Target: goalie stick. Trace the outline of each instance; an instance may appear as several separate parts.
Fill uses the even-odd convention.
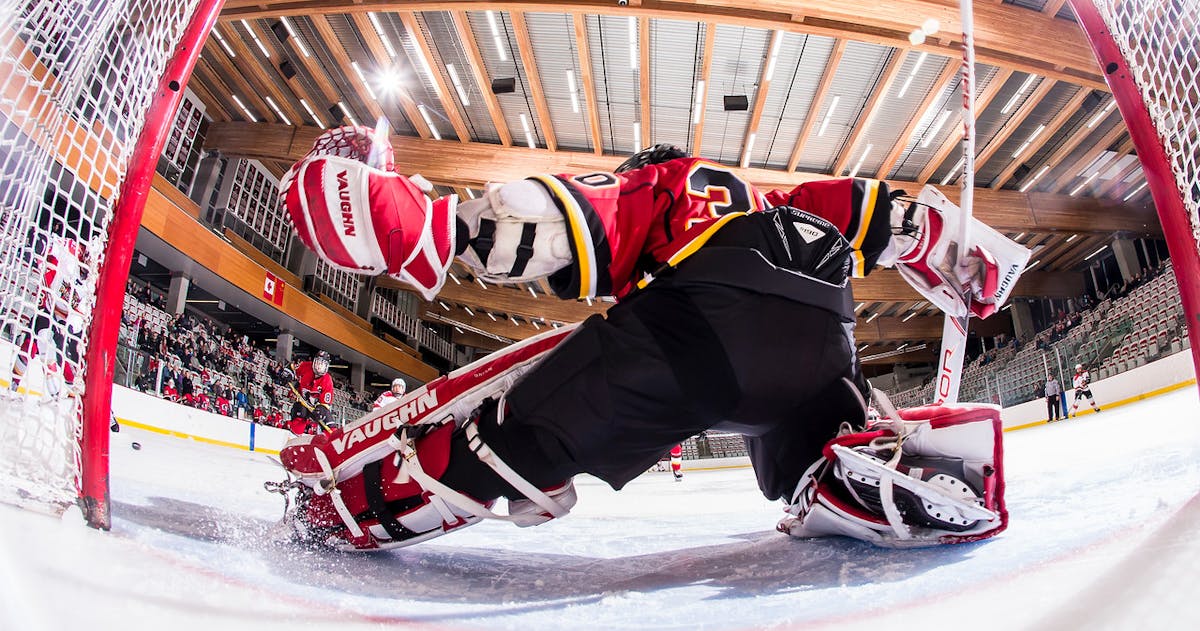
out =
[[[959,0],[963,39],[962,75],[961,86],[963,105],[963,171],[960,202],[962,218],[959,228],[957,260],[961,261],[969,250],[970,226],[973,213],[973,196],[975,169],[975,97],[974,93],[975,75],[975,55],[973,35],[973,13],[972,0]],[[952,405],[958,401],[970,314],[969,308],[963,316],[945,315],[942,336],[942,346],[939,359],[934,405]],[[963,302],[969,307],[970,301],[970,291],[965,291],[962,296]]]

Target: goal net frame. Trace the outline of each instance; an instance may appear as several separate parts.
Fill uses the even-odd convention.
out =
[[[160,156],[190,76],[225,0],[145,1],[81,7],[60,25],[55,18],[64,7],[35,0],[0,8],[4,77],[0,77],[3,122],[7,132],[20,135],[0,156],[4,177],[17,179],[1,186],[0,222],[8,233],[5,263],[23,268],[4,275],[5,288],[23,295],[7,299],[0,317],[11,340],[6,341],[9,381],[2,404],[20,422],[50,427],[10,429],[4,440],[16,442],[5,454],[6,475],[15,477],[6,487],[6,498],[24,506],[54,511],[68,507],[71,492],[90,526],[106,530],[111,527],[109,491],[109,427],[117,345],[130,266],[142,216]],[[40,465],[63,477],[50,497],[40,497],[45,482],[31,471]],[[57,205],[63,178],[75,182],[66,210]],[[54,467],[39,459],[39,448],[53,454]],[[138,73],[120,74],[145,62]],[[26,452],[22,439],[30,440],[32,455]],[[132,15],[126,30],[118,20]],[[30,383],[40,383],[43,392],[34,392]],[[40,367],[39,377],[25,371]],[[101,24],[80,23],[95,17]]]
[[[1200,169],[1200,135],[1186,136],[1198,130],[1196,116],[1200,111],[1200,102],[1190,102],[1191,113],[1185,112],[1188,96],[1200,97],[1200,60],[1194,48],[1189,59],[1185,46],[1189,37],[1194,45],[1197,39],[1195,28],[1200,25],[1200,15],[1190,14],[1191,22],[1171,14],[1172,10],[1186,15],[1187,8],[1182,0],[1070,0],[1080,25],[1091,45],[1135,146],[1164,233],[1182,303],[1194,366],[1200,376]],[[1178,51],[1163,44],[1179,44],[1181,49],[1174,83],[1164,76],[1172,72],[1160,63]]]

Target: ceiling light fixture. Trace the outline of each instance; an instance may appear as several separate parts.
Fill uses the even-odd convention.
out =
[[[305,58],[307,58],[311,56],[306,47],[286,16],[280,17],[280,19],[290,37],[292,38],[295,44]]]
[[[269,106],[282,121],[286,125],[291,127],[292,123],[288,117],[282,112],[278,105],[274,102],[270,96],[265,96],[264,98]]]
[[[263,54],[265,57],[270,58],[271,54],[262,41],[261,42],[246,20],[242,19],[240,21],[252,40]]]
[[[243,102],[239,99],[237,95],[231,95],[231,97],[242,111],[251,122],[257,122],[257,119],[254,115]]]
[[[376,13],[372,12],[368,12],[369,19],[383,44],[386,51],[391,58],[396,58],[397,54],[388,36],[384,31],[382,26]]]
[[[454,64],[446,64],[447,71],[464,107],[470,105],[470,101],[463,85],[460,80]]]
[[[1051,167],[1050,165],[1045,165],[1038,171],[1036,175],[1020,188],[1020,192],[1024,193],[1030,189],[1036,181],[1042,177]]]
[[[325,124],[323,122],[315,113],[304,99],[300,99],[300,102],[306,111],[317,125],[317,126],[321,128],[325,128]]]
[[[824,135],[829,124],[832,116],[838,105],[840,100],[840,96],[834,96],[827,110],[817,134],[819,138]]]

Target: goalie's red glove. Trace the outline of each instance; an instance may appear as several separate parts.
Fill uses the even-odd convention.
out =
[[[977,220],[971,219],[970,239],[971,247],[962,255],[958,242],[963,212],[932,186],[926,186],[915,200],[896,200],[893,204],[893,241],[878,262],[883,266],[895,265],[903,278],[933,304],[949,315],[959,317],[971,314],[981,318],[991,316],[1008,299],[1030,256],[1030,251]]]
[[[372,152],[369,131],[356,128],[343,128],[326,132],[316,143],[312,152],[292,167],[281,182],[281,193],[297,232],[303,242],[333,267],[347,271],[374,275],[385,273],[407,283],[427,299],[432,299],[443,284],[456,248],[456,211],[457,197],[453,195],[431,200],[408,178],[385,169],[391,167],[390,148]]]

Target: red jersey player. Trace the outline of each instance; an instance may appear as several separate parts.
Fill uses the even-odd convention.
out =
[[[18,389],[32,360],[40,357],[44,368],[46,392],[54,397],[60,393],[63,385],[73,386],[78,362],[78,341],[83,332],[86,289],[83,279],[82,255],[79,244],[73,239],[55,235],[46,240],[41,272],[38,309],[31,323],[32,334],[24,331],[19,337],[11,388]],[[68,390],[68,394],[74,394],[73,388]]]
[[[333,383],[328,371],[331,356],[325,351],[321,351],[311,360],[300,363],[295,370],[295,381],[292,389],[296,399],[292,407],[289,428],[295,434],[315,434],[320,429],[328,429],[328,419],[333,398]]]
[[[284,465],[302,478],[338,486],[340,493],[306,494],[296,515],[298,531],[321,533],[322,543],[350,549],[387,548],[422,541],[488,517],[529,525],[566,514],[575,501],[571,477],[585,471],[619,490],[681,440],[711,427],[743,434],[764,496],[784,499],[789,516],[778,527],[794,536],[849,535],[887,546],[985,539],[1006,527],[999,463],[999,418],[989,407],[927,408],[897,413],[888,432],[839,431],[844,423],[865,426],[867,391],[853,340],[855,316],[849,277],[863,277],[877,265],[899,267],[906,281],[950,315],[987,317],[1003,304],[1030,253],[974,220],[971,249],[956,246],[962,212],[931,186],[913,200],[894,195],[883,181],[854,178],[807,182],[786,193],[760,194],[732,168],[690,157],[675,147],[657,146],[636,155],[612,173],[544,174],[488,187],[484,197],[459,204],[455,195],[429,200],[411,180],[395,173],[386,141],[382,152],[363,152],[352,140],[371,131],[346,128],[328,131],[280,184],[299,237],[327,262],[348,272],[389,274],[430,299],[437,294],[455,254],[480,278],[500,283],[543,279],[563,299],[617,296],[606,315],[588,318],[502,391],[465,412],[443,401],[450,422],[399,435],[397,451],[350,462],[346,453],[380,433],[378,417],[331,439],[294,440],[280,455]],[[919,475],[951,477],[965,489],[962,501],[930,492]],[[957,472],[911,467],[912,458],[955,457]],[[509,500],[508,515],[496,515],[489,507],[502,496]],[[868,501],[872,483],[887,490],[882,501]],[[918,430],[923,440],[900,440]]]

